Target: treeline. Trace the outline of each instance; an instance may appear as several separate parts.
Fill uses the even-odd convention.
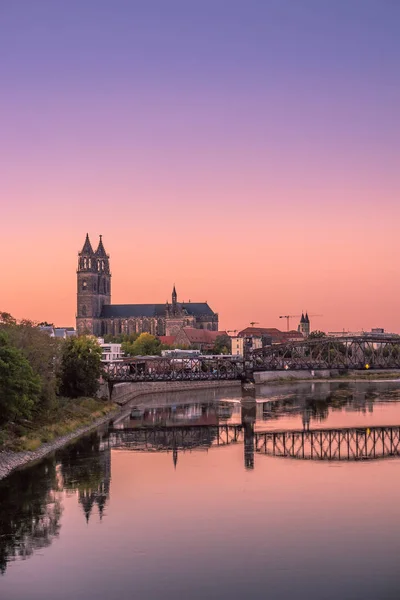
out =
[[[0,428],[10,423],[17,424],[30,422],[43,423],[52,418],[65,398],[89,397],[94,395],[98,388],[101,371],[101,349],[95,339],[88,337],[71,338],[64,340],[50,337],[47,333],[41,331],[38,325],[28,320],[17,321],[9,313],[0,313]]]
[[[154,356],[161,355],[162,350],[179,349],[190,349],[190,346],[180,345],[168,345],[162,344],[158,338],[148,333],[140,334],[122,334],[114,336],[110,335],[105,336],[104,341],[108,343],[121,343],[121,349],[124,354],[128,356],[143,356],[150,355]],[[227,334],[222,334],[217,337],[213,347],[210,351],[211,354],[229,354],[231,351],[231,340]]]

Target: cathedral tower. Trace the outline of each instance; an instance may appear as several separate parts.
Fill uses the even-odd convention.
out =
[[[100,236],[99,244],[97,250],[94,252],[87,233],[85,242],[78,258],[77,283],[77,310],[76,325],[78,334],[89,333],[97,336],[101,335],[101,322],[99,319],[104,304],[110,304],[111,296],[111,277],[109,265],[109,257],[106,253],[102,241],[102,236]]]

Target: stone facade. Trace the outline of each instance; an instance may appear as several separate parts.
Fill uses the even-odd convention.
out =
[[[77,309],[76,326],[78,334],[89,333],[97,336],[139,333],[147,332],[153,335],[176,335],[182,327],[189,327],[214,331],[218,331],[218,314],[214,313],[207,303],[178,302],[175,286],[173,288],[171,303],[159,304],[133,304],[111,305],[111,283],[110,260],[104,248],[101,235],[98,246],[94,252],[87,234],[84,245],[78,257],[77,284]]]

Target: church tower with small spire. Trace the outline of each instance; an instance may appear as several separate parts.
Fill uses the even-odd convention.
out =
[[[87,233],[83,247],[78,256],[77,283],[77,307],[76,326],[78,334],[88,333],[98,336],[102,334],[100,317],[103,306],[111,303],[111,277],[109,263],[109,257],[105,251],[101,235],[97,250],[94,252]]]
[[[310,333],[310,322],[308,314],[308,312],[304,315],[303,311],[302,313],[300,321],[298,328],[298,331],[304,335],[304,337],[308,337]]]

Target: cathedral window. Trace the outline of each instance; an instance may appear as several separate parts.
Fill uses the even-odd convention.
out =
[[[82,283],[82,289],[84,292],[87,288],[87,282],[85,279]]]
[[[81,313],[82,311],[82,316],[86,316],[87,314],[87,312],[86,305],[83,305],[82,308]]]

